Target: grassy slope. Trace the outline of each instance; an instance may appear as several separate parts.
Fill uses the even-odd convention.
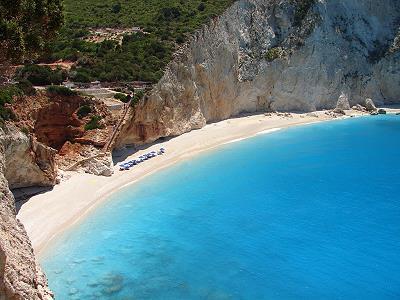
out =
[[[165,68],[178,44],[183,42],[189,34],[208,21],[212,17],[221,14],[234,0],[123,0],[116,1],[91,0],[64,0],[65,14],[66,23],[59,36],[50,49],[51,59],[70,59],[78,61],[78,68],[70,74],[78,81],[93,80],[98,79],[104,81],[118,81],[141,80],[155,82],[161,77]],[[100,44],[95,44],[84,42],[79,38],[87,34],[87,27],[129,27],[132,26],[140,26],[151,35],[143,35],[139,34],[125,38],[122,47],[110,42],[104,42]]]

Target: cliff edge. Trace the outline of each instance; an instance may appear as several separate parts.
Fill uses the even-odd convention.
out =
[[[0,127],[0,299],[52,299],[52,294],[47,286],[47,280],[36,262],[32,247],[24,227],[16,217],[14,198],[10,190],[11,187],[23,187],[35,185],[48,186],[54,185],[56,180],[56,171],[54,161],[55,151],[48,147],[28,137],[12,124],[2,123]]]
[[[285,111],[311,111],[334,108],[341,94],[347,97],[351,105],[364,104],[366,98],[371,98],[378,104],[400,103],[400,2],[396,0],[375,1],[371,0],[238,0],[221,16],[199,30],[189,42],[175,54],[175,58],[168,66],[164,76],[151,92],[131,110],[131,115],[121,129],[116,146],[149,143],[161,137],[175,136],[191,130],[203,127],[206,123],[222,120],[239,114],[274,110]]]

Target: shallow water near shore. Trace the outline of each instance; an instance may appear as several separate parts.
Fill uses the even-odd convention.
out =
[[[48,249],[41,262],[57,299],[349,299],[400,299],[400,116],[386,116],[366,117],[301,126],[254,137],[237,143],[227,144],[177,164],[118,192],[82,222],[67,232]]]

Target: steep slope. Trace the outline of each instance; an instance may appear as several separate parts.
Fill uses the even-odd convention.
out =
[[[375,1],[371,0],[310,0],[306,1],[292,0],[239,0],[222,16],[203,28],[176,55],[175,59],[169,64],[163,77],[150,94],[135,107],[120,134],[116,145],[148,143],[162,137],[178,135],[203,126],[207,123],[224,119],[246,112],[275,110],[286,111],[311,111],[335,107],[338,98],[342,93],[348,98],[351,105],[364,103],[366,98],[371,98],[378,104],[400,102],[400,55],[397,36],[400,25],[400,2],[396,0]]]
[[[16,218],[14,199],[9,184],[15,187],[37,185],[51,185],[55,184],[56,173],[54,165],[54,152],[42,144],[31,140],[11,124],[2,124],[0,128],[0,299],[52,299],[52,295],[47,286],[47,281],[36,262],[31,244],[23,226]]]

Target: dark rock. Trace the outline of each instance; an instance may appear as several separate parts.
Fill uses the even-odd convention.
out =
[[[336,108],[332,111],[336,114],[346,115],[344,114],[346,114],[344,110],[340,108],[336,107],[338,108]]]
[[[385,109],[379,109],[378,112],[378,114],[386,114],[387,113]]]

